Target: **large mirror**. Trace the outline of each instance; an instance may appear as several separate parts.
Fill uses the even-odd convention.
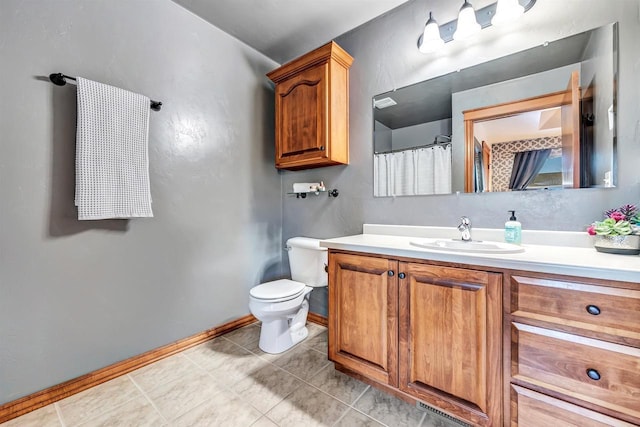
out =
[[[501,58],[406,87],[377,95],[373,98],[374,138],[374,197],[468,192],[527,191],[599,187],[614,187],[616,183],[616,90],[618,54],[617,24],[611,24]]]

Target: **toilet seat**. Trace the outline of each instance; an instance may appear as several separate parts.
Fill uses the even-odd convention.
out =
[[[282,302],[296,298],[302,294],[307,286],[303,283],[287,279],[273,281],[264,283],[252,288],[250,291],[250,296],[255,299],[258,300],[271,303]]]

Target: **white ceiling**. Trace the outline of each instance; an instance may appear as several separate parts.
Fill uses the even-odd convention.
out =
[[[474,134],[478,140],[484,141],[489,145],[502,142],[561,135],[560,120],[560,107],[540,110],[517,114],[508,117],[478,122],[474,124]]]
[[[172,0],[200,17],[256,49],[277,62],[282,64],[322,45],[358,26],[394,8],[408,0]]]

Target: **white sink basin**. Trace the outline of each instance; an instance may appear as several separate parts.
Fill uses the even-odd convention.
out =
[[[518,245],[500,242],[475,240],[469,241],[465,241],[453,239],[432,239],[427,238],[410,241],[410,244],[427,249],[439,251],[466,253],[481,253],[494,254],[517,253],[524,252],[524,248]]]

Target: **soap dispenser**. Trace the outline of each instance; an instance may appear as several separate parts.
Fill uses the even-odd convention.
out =
[[[510,210],[511,215],[509,219],[505,224],[504,235],[505,242],[510,243],[517,244],[521,244],[521,224],[516,218],[514,210]]]

